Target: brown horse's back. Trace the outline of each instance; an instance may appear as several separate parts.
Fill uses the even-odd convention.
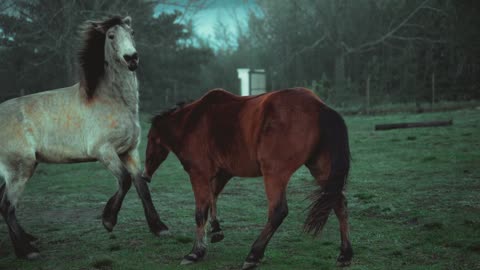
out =
[[[262,176],[262,165],[264,160],[271,160],[272,155],[279,160],[291,160],[295,158],[295,162],[289,162],[289,168],[282,169],[295,171],[299,167],[306,162],[319,139],[319,129],[317,125],[320,111],[327,106],[310,91],[300,88],[273,92],[253,97],[239,97],[222,90],[215,90],[210,92],[199,101],[198,107],[203,107],[204,121],[208,121],[205,129],[200,123],[195,131],[206,132],[208,136],[194,136],[208,138],[204,144],[209,146],[205,150],[210,152],[209,156],[214,158],[216,165],[235,175],[246,177]],[[197,112],[201,111],[197,107]]]

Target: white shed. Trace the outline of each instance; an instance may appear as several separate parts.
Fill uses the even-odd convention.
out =
[[[264,69],[260,69],[239,68],[237,71],[238,77],[240,80],[240,92],[242,96],[256,95],[266,92],[266,75]]]

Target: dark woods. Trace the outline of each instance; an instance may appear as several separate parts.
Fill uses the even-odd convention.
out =
[[[276,89],[295,86],[311,88],[323,99],[337,107],[364,105],[368,87],[371,104],[397,103],[404,102],[415,103],[432,102],[432,87],[435,101],[480,99],[480,93],[480,38],[476,30],[480,24],[480,2],[468,0],[459,1],[447,0],[416,0],[412,1],[356,0],[339,1],[329,0],[299,0],[295,1],[257,0],[259,16],[251,15],[246,30],[239,35],[237,47],[228,46],[217,53],[216,60],[210,64],[212,68],[210,79],[216,82],[215,87],[238,88],[235,84],[229,86],[236,78],[235,67],[250,67],[267,69],[267,89]]]
[[[143,110],[151,111],[170,106],[179,101],[199,97],[208,89],[220,87],[238,93],[239,87],[236,68],[264,68],[267,72],[267,90],[298,86],[311,88],[330,104],[337,106],[354,106],[364,104],[367,94],[372,104],[411,102],[418,103],[445,100],[467,100],[480,98],[480,39],[477,28],[480,23],[480,5],[478,1],[430,0],[404,1],[352,0],[344,1],[322,0],[255,0],[248,18],[238,20],[238,35],[219,21],[214,39],[195,36],[194,25],[180,13],[162,13],[157,4],[166,1],[103,1],[31,0],[11,1],[0,2],[0,56],[3,64],[0,68],[0,100],[38,91],[64,86],[78,81],[77,75],[78,25],[85,20],[102,18],[116,14],[133,16],[137,43],[141,61],[138,72]],[[198,10],[209,8],[209,1],[196,1],[207,3]]]
[[[137,72],[139,81],[142,101],[142,109],[157,108],[167,100],[173,102],[184,99],[189,95],[198,96],[202,94],[200,69],[202,65],[213,59],[213,50],[193,46],[193,32],[191,26],[179,22],[182,14],[178,12],[167,14],[156,12],[157,1],[93,1],[41,0],[37,1],[22,0],[18,1],[0,1],[0,56],[4,64],[0,69],[0,101],[33,92],[67,86],[78,82],[78,51],[83,44],[78,26],[88,20],[97,20],[115,15],[129,15],[133,18],[136,43],[141,61]],[[164,97],[167,92],[171,97]]]

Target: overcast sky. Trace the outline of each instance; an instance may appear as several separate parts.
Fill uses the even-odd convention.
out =
[[[236,20],[238,20],[245,24],[247,20],[249,10],[254,9],[255,7],[255,0],[212,0],[206,7],[205,9],[201,10],[194,15],[193,20],[196,32],[200,37],[209,38],[213,38],[215,26],[219,20],[228,27],[233,34],[236,34],[237,25]],[[172,5],[159,5],[156,9],[157,13],[166,12],[172,12],[176,9],[183,11],[180,7]]]

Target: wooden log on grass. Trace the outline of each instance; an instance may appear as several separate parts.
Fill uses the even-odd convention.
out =
[[[446,121],[438,121],[420,122],[400,123],[387,124],[383,124],[375,125],[375,131],[382,130],[398,129],[407,128],[428,127],[448,126],[453,124],[453,120],[450,120]]]

